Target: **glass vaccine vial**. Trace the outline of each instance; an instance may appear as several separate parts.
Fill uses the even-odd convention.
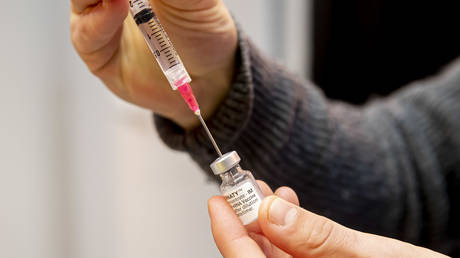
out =
[[[244,225],[249,224],[258,218],[258,209],[261,202],[264,197],[256,181],[250,171],[244,170],[239,166],[240,158],[236,151],[232,151],[224,154],[213,162],[210,166],[215,175],[219,175],[221,177],[222,181],[220,188],[222,194],[233,209]]]

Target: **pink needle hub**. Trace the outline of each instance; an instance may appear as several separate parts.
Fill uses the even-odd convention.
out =
[[[177,88],[190,109],[195,113],[198,111],[199,111],[199,106],[189,83],[185,83]]]

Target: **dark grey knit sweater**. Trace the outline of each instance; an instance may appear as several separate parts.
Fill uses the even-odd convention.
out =
[[[264,180],[273,188],[283,185],[291,186],[299,196],[302,207],[330,218],[346,226],[363,231],[396,238],[452,255],[460,255],[460,199],[460,151],[460,60],[454,63],[438,76],[424,81],[416,82],[387,98],[374,100],[361,108],[327,100],[314,85],[287,72],[281,67],[262,56],[258,51],[244,36],[240,35],[236,73],[232,87],[227,98],[208,123],[218,143],[224,151],[236,150],[242,158],[242,167],[251,170],[256,178]],[[201,127],[187,133],[169,120],[156,116],[156,125],[162,139],[172,148],[185,151],[205,170],[209,172],[209,165],[217,156]]]

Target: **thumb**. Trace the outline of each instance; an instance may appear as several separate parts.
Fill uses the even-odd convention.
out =
[[[275,196],[271,196],[264,199],[259,209],[259,224],[264,234],[272,243],[291,255],[295,257],[362,257],[425,257],[444,256],[430,250],[392,239],[364,233],[347,228],[324,217],[317,215]]]

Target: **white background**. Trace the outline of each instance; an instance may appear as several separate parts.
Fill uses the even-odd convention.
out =
[[[169,150],[159,140],[152,126],[151,113],[117,99],[88,71],[73,49],[69,39],[69,1],[2,1],[0,21],[0,212],[0,258],[43,258],[192,257],[215,257],[219,254],[213,242],[207,214],[206,201],[210,196],[218,193],[216,185],[206,181],[204,174],[185,154]],[[306,77],[308,69],[309,22],[308,1],[300,0],[228,0],[227,4],[244,29],[264,51]]]

